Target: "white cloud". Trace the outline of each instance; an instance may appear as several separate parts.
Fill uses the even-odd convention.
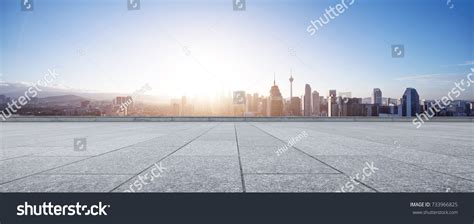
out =
[[[474,60],[470,61],[466,61],[465,63],[459,64],[457,65],[461,66],[474,65]]]
[[[400,81],[429,81],[438,80],[439,78],[440,77],[444,75],[454,75],[452,74],[443,74],[435,73],[433,74],[426,74],[418,75],[406,76],[395,78],[395,80]]]
[[[462,63],[457,64],[445,65],[441,65],[441,67],[449,67],[464,66],[470,66],[474,65],[474,60],[470,60],[472,61],[466,61]]]

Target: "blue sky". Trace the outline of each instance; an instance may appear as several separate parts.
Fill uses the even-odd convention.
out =
[[[127,11],[126,0],[79,0],[75,1],[57,0],[34,0],[34,12],[20,12],[20,0],[1,0],[1,58],[2,80],[9,82],[36,82],[50,68],[55,68],[62,76],[56,81],[58,85],[87,90],[131,93],[147,83],[153,88],[152,94],[164,96],[197,95],[209,96],[235,90],[244,90],[267,95],[275,72],[277,81],[284,96],[289,97],[288,79],[291,68],[294,78],[294,96],[303,94],[305,83],[309,84],[324,96],[330,88],[343,92],[351,92],[354,97],[369,97],[373,88],[381,88],[384,97],[401,97],[406,87],[416,87],[421,97],[431,99],[443,96],[454,86],[454,82],[466,77],[474,60],[474,22],[473,18],[474,4],[472,0],[376,0],[357,0],[343,13],[318,30],[313,37],[306,30],[311,21],[323,15],[325,8],[339,4],[340,0],[305,1],[299,0],[247,0],[247,10],[242,12],[232,11],[232,0],[177,1],[141,0],[141,10]],[[404,44],[406,53],[404,58],[391,58],[391,44]],[[461,98],[474,99],[472,88],[462,94]]]

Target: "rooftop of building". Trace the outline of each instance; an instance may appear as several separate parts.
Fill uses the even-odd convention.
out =
[[[427,122],[419,129],[406,122],[189,122],[183,120],[172,122],[0,122],[1,149],[0,154],[0,192],[120,192],[128,190],[135,183],[155,172],[156,164],[164,168],[162,174],[154,179],[147,179],[138,191],[146,192],[333,192],[341,190],[359,192],[474,192],[474,157],[473,144],[474,124],[470,122]],[[354,189],[346,188],[352,177],[366,173],[368,164],[376,168],[370,175],[353,183]],[[81,145],[80,150],[74,146],[75,138]]]

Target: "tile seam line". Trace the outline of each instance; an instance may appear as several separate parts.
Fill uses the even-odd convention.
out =
[[[1,160],[0,161],[0,162],[3,161],[11,159],[14,159],[22,157],[90,157],[99,156],[103,154],[107,154],[109,152],[113,152],[114,150],[109,151],[101,153],[95,155],[85,156],[38,156],[38,154],[47,152],[51,152],[53,150],[48,150],[44,152],[32,153],[31,153],[21,156],[20,156],[13,158],[9,158]],[[166,136],[168,135],[164,135],[162,136],[154,137],[150,139],[138,142],[133,145],[130,145],[124,147],[129,147],[142,143],[156,139],[162,137]],[[182,130],[177,130],[180,131],[184,131],[192,129],[193,127],[189,128],[186,128]],[[64,146],[47,146],[50,147],[57,147],[64,148]],[[23,147],[32,147],[32,145],[27,145],[25,146],[20,146]],[[17,147],[11,147],[13,148],[8,148],[10,149],[19,148]],[[114,149],[117,150],[122,149],[120,148],[118,149]]]
[[[371,140],[365,139],[359,139],[355,137],[346,135],[341,135],[348,138],[354,139],[371,143],[380,144],[383,146],[386,146],[393,147],[393,145],[385,143],[376,142]],[[434,152],[423,150],[418,150],[416,151],[420,151],[434,154],[439,155],[449,156],[461,159],[465,159],[465,158],[458,156],[447,154]],[[328,135],[338,136],[337,134],[331,133],[327,133],[321,132],[312,128],[307,128],[310,129],[312,131],[324,134],[330,134]],[[406,148],[409,149],[413,150],[414,149],[410,146]]]
[[[375,155],[367,155],[368,156],[379,156],[384,158],[402,163],[411,166],[421,169],[445,175],[456,178],[459,178],[470,182],[474,182],[474,181],[466,178],[443,172],[424,167],[421,166],[413,163],[411,163],[393,158],[391,158],[387,156],[378,154],[373,154]],[[376,142],[370,140],[362,139],[362,140],[368,142],[372,143],[381,144],[385,146],[393,146],[388,144]],[[437,155],[439,155],[452,156],[441,153],[435,153],[424,150],[416,150],[419,151],[430,153]],[[308,128],[311,130],[315,132],[322,133],[324,133],[316,130],[312,129],[314,128]],[[344,137],[355,139],[357,138],[350,136],[348,136],[344,135]],[[453,156],[451,157],[457,158],[461,158],[463,157]],[[330,133],[331,135],[335,135],[336,136],[335,134]],[[412,147],[407,149],[412,149],[413,151]],[[354,181],[361,182],[357,180],[356,180]],[[361,156],[365,156],[365,155],[361,155]],[[357,140],[361,140],[361,139],[359,139]]]
[[[418,164],[411,163],[386,156],[384,155],[377,154],[375,155],[367,155],[370,156],[378,156],[383,157],[387,159],[395,161],[400,162],[407,165],[433,172],[440,174],[447,175],[455,178],[459,178],[470,182],[474,182],[474,181],[466,178],[447,173],[435,170],[417,165]],[[393,146],[388,144],[375,142],[370,140],[363,139],[363,141],[380,144],[387,146]],[[430,153],[437,155],[441,155],[452,156],[440,153],[435,153],[423,150],[417,150],[420,151]],[[308,128],[311,130],[320,133],[324,133],[319,131],[312,129],[314,128]],[[357,139],[357,138],[350,136],[348,136],[344,135],[344,137],[352,138],[353,139]],[[451,157],[457,158],[461,158],[463,157],[453,156]],[[332,134],[330,135],[336,135],[334,134],[330,133]],[[408,148],[411,149],[411,148],[412,147]],[[356,180],[356,181],[360,182],[357,180]],[[363,156],[365,155],[360,155]]]
[[[244,175],[342,175],[346,176],[342,173],[244,173]]]
[[[70,165],[78,163],[90,159],[104,155],[121,150],[125,149],[126,148],[131,147],[138,144],[160,138],[164,136],[160,136],[158,137],[154,137],[150,139],[130,145],[126,146],[116,149],[99,154],[68,163],[55,167],[38,172],[21,177],[10,180],[5,182],[1,182],[0,185],[0,186],[6,184],[23,179],[36,175],[51,171],[56,169],[64,167]],[[187,129],[185,130],[189,130],[194,128],[196,127],[192,127]]]
[[[218,125],[215,125],[213,126],[196,137],[190,140],[190,141],[179,147],[175,150],[171,152],[164,156],[153,164],[150,165],[141,171],[137,173],[120,184],[108,191],[110,193],[111,193],[116,190],[120,187],[124,185],[126,183],[135,178],[147,170],[154,166],[154,164],[160,162],[174,154],[186,146],[193,142],[197,139],[204,135],[210,131]]]
[[[41,143],[35,143],[35,144],[19,146],[17,146],[9,148],[7,149],[12,149],[24,147],[36,147],[33,145],[39,144],[43,144]],[[41,153],[50,152],[51,152],[55,149],[49,149],[51,150],[47,150],[44,152],[31,153],[24,156],[30,157],[28,156],[33,156],[37,155]],[[58,147],[62,148],[65,146],[47,146],[50,147]],[[184,131],[191,129],[192,128],[185,128]],[[150,140],[146,140],[138,143],[141,143],[145,142]],[[122,131],[127,131],[131,129],[129,128]],[[143,128],[137,128],[134,130],[141,129],[145,129]],[[51,142],[55,142],[53,141],[47,141],[48,143]],[[154,137],[157,138],[162,137],[164,136],[160,136],[158,137]],[[122,138],[120,137],[116,137],[116,139]],[[111,132],[107,132],[109,133],[113,133],[112,130]],[[183,130],[179,130],[177,131],[181,131]],[[66,135],[62,135],[60,136],[64,136]],[[0,160],[0,162],[2,161],[4,160]],[[152,140],[154,139],[149,139]],[[74,136],[73,134],[72,136]]]
[[[386,158],[392,160],[407,164],[407,165],[412,166],[417,168],[426,170],[440,174],[447,175],[453,177],[462,179],[470,182],[474,182],[474,181],[469,179],[458,176],[448,173],[443,172],[428,168],[424,167],[421,166],[413,163],[410,163],[396,159],[384,156],[385,155],[381,155],[381,156]]]
[[[461,177],[451,174],[435,170],[429,168],[423,167],[414,163],[412,163],[389,157],[385,155],[381,154],[366,155],[368,156],[378,156],[386,158],[395,161],[403,163],[407,165],[426,170],[446,175],[453,177],[460,178],[468,181],[473,182],[472,180]],[[467,159],[459,156],[455,156],[441,153],[437,153],[424,150],[415,150],[418,151],[434,154],[437,155],[441,155],[448,156],[460,159],[464,159],[469,160]],[[362,139],[363,142],[364,141],[372,143],[380,144],[386,146],[394,146],[389,144],[376,142],[372,141],[373,140]],[[343,135],[345,137],[353,139],[357,139],[355,137]],[[311,128],[308,128],[311,130],[320,133],[324,133]],[[406,149],[409,149],[414,150],[414,149],[410,147]],[[331,133],[331,135],[336,135]],[[366,156],[364,155],[359,155],[362,156]],[[358,139],[358,140],[362,140],[360,139]]]
[[[347,174],[326,163],[320,160],[304,151],[294,146],[290,147],[292,148],[307,156],[314,159],[314,160],[318,161],[323,164],[341,173],[350,178],[350,175]],[[253,124],[251,124],[251,125],[265,133],[266,133],[276,139],[286,144],[286,142],[269,133],[262,129],[261,129]],[[355,180],[364,186],[376,192],[380,192],[379,191],[372,187],[358,180]]]
[[[22,145],[11,147],[8,148],[10,149],[25,147],[33,147],[38,144],[46,143],[50,143],[52,142],[54,143],[58,141],[50,140],[52,141],[48,140],[47,141],[34,143],[25,145]],[[77,133],[66,132],[65,134],[55,135],[46,136],[46,138],[49,138],[73,136],[77,135]],[[106,134],[114,133],[114,131],[109,131],[107,132],[104,133]],[[134,130],[130,128],[127,129],[123,131],[125,131]],[[99,126],[92,126],[95,127],[101,127],[101,125],[97,125]],[[82,129],[77,128],[79,132]],[[139,129],[145,129],[143,128],[136,128]],[[57,147],[61,147],[63,146],[59,146]],[[101,133],[101,134],[105,134],[103,133]],[[69,129],[71,128],[66,128]]]
[[[239,143],[238,138],[237,130],[235,122],[233,123],[234,129],[235,137],[237,148],[238,157],[240,173],[242,186],[243,193],[246,193],[246,189],[244,176],[242,164],[241,159]]]

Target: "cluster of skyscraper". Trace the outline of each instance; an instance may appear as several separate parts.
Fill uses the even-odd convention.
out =
[[[234,100],[234,115],[239,116],[320,116],[329,117],[352,116],[377,116],[386,117],[397,116],[412,117],[425,111],[430,106],[431,101],[421,101],[415,88],[407,88],[400,99],[382,98],[382,91],[378,88],[374,88],[370,98],[358,98],[352,97],[350,92],[339,92],[339,96],[336,90],[329,90],[327,98],[320,96],[319,92],[312,89],[309,84],[305,84],[304,95],[300,97],[293,95],[293,83],[294,79],[292,74],[289,79],[290,85],[290,99],[284,99],[275,81],[271,87],[268,97],[259,97],[258,94],[251,95],[239,90],[239,96],[246,96],[246,99]],[[437,115],[446,116],[470,116],[473,105],[473,102],[457,100],[452,102],[454,103],[444,111],[440,111]]]
[[[257,94],[247,94],[243,91],[235,91],[233,95],[222,95],[214,101],[197,98],[188,98],[184,96],[178,99],[172,99],[169,104],[152,104],[137,100],[134,96],[117,96],[111,101],[95,100],[69,95],[40,98],[32,98],[30,102],[19,110],[12,110],[13,116],[271,116],[275,117],[282,116],[314,116],[329,117],[352,116],[375,116],[386,117],[397,116],[414,117],[428,110],[434,106],[439,104],[439,100],[421,100],[415,88],[407,88],[401,98],[395,99],[383,97],[382,92],[379,88],[374,88],[371,97],[365,98],[352,97],[350,92],[339,92],[329,89],[327,97],[321,96],[319,92],[311,88],[310,84],[305,84],[303,96],[293,96],[293,75],[289,77],[290,98],[283,98],[275,79],[267,97]],[[474,116],[473,107],[473,102],[464,100],[452,100],[449,104],[430,111],[429,116]],[[4,110],[11,107],[12,96],[0,95],[0,109]]]

